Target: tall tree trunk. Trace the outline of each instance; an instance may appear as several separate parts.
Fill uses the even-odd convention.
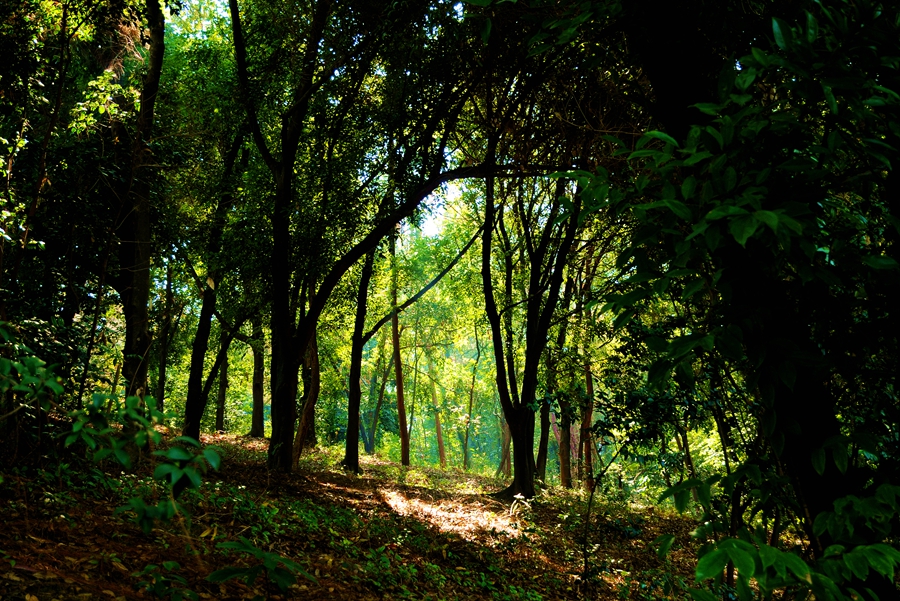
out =
[[[568,394],[558,394],[558,365],[560,357],[553,360],[553,355],[549,353],[548,377],[551,384],[551,389],[557,400],[559,407],[558,457],[560,466],[560,485],[565,488],[571,488],[571,423],[572,409],[570,405]],[[565,346],[568,328],[568,319],[567,315],[575,289],[574,277],[567,277],[561,308],[565,317],[559,328],[556,343],[556,352],[561,354]]]
[[[212,321],[216,310],[218,275],[216,269],[209,269],[205,283],[201,282],[202,301],[192,348],[185,405],[185,415],[182,435],[199,440],[200,424],[207,400],[203,394],[204,387],[203,380],[206,354],[208,350]],[[234,198],[229,185],[228,190],[220,197],[212,223],[212,232],[206,250],[208,262],[214,262],[216,255],[221,251],[223,234],[227,214],[233,203]],[[243,139],[243,133],[238,133],[229,151],[226,155],[222,181],[228,185]]]
[[[262,438],[264,434],[264,384],[265,362],[264,350],[265,344],[263,334],[261,313],[257,313],[252,319],[252,334],[253,340],[251,346],[253,357],[252,396],[252,409],[250,437]]]
[[[430,368],[429,371],[431,374],[431,388],[432,402],[435,424],[435,428],[438,447],[439,460],[441,467],[446,467],[446,455],[440,416],[440,410],[437,392],[437,388],[433,372]]]
[[[393,366],[394,359],[392,355],[388,360],[388,364],[382,376],[378,392],[376,406],[372,420],[371,433],[371,448],[370,453],[374,454],[377,443],[377,432],[378,424],[385,394],[386,385],[388,380],[389,374]],[[407,438],[408,440],[408,431]]]
[[[400,342],[399,316],[397,306],[398,271],[396,257],[396,229],[389,240],[392,265],[391,288],[392,316],[391,320],[392,326],[393,359],[394,363],[397,406],[401,451],[401,465],[410,466],[409,449],[409,438],[408,433],[403,385],[403,375]]]
[[[540,423],[540,434],[536,464],[536,479],[543,483],[546,483],[546,468],[548,452],[550,421],[550,402],[546,399],[541,400]]]
[[[477,377],[477,370],[481,354],[480,344],[478,338],[478,331],[476,326],[475,330],[476,358],[473,366],[472,377],[469,393],[468,407],[466,419],[466,424],[463,445],[463,469],[468,471],[469,465],[469,442],[471,426],[475,386]]]
[[[164,412],[164,407],[167,373],[167,367],[174,308],[174,299],[172,288],[173,271],[171,261],[167,258],[166,269],[166,282],[165,305],[163,316],[163,323],[158,343],[158,361],[156,398],[158,411]]]
[[[205,360],[208,349],[216,300],[215,281],[210,276],[202,293],[202,301],[192,348],[189,370],[185,406],[185,416],[182,431],[182,435],[199,440],[200,430],[200,423],[205,409],[206,401],[202,396]]]
[[[220,368],[218,393],[217,397],[216,410],[215,431],[221,433],[225,431],[224,419],[228,384],[228,367],[227,344],[224,332],[222,333],[222,348],[220,350],[224,357]]]
[[[374,257],[374,252],[370,252],[366,257],[362,268],[358,290],[355,322],[351,345],[351,354],[348,387],[348,419],[345,455],[342,464],[345,468],[356,473],[360,473],[359,462],[359,443],[361,384],[361,370],[363,347],[363,338],[367,308],[368,289],[373,269]]]
[[[123,371],[129,395],[143,396],[149,392],[147,382],[149,352],[152,340],[149,329],[149,303],[151,283],[150,271],[152,248],[150,204],[150,184],[145,166],[153,162],[149,145],[154,124],[155,104],[157,99],[165,49],[164,40],[165,18],[158,0],[146,0],[145,15],[148,23],[150,46],[148,58],[148,69],[142,86],[140,107],[134,140],[130,173],[126,192],[120,196],[128,204],[121,230],[122,236],[120,263],[124,279],[120,287],[125,319],[125,342]]]
[[[593,379],[591,369],[591,365],[588,361],[584,367],[586,394],[587,397],[583,408],[583,417],[581,427],[581,439],[582,449],[581,454],[583,459],[584,473],[584,483],[586,490],[593,491],[595,485],[594,480],[593,451],[593,439],[591,433],[594,398],[594,394]]]
[[[572,488],[571,461],[571,423],[570,410],[567,401],[563,401],[561,397],[560,402],[560,411],[559,428],[560,432],[559,449],[560,475],[560,484],[565,488]]]

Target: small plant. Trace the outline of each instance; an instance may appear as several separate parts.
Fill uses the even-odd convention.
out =
[[[3,561],[8,562],[11,568],[15,567],[16,561],[9,555],[4,550],[0,549],[0,557]]]
[[[146,565],[142,571],[133,573],[132,576],[143,579],[138,583],[138,589],[143,592],[147,592],[156,597],[173,601],[182,601],[186,599],[198,601],[198,594],[186,588],[187,582],[185,578],[175,573],[182,566],[174,561],[166,561],[160,566],[153,564]]]
[[[239,541],[220,543],[217,548],[230,550],[248,554],[259,562],[248,567],[238,567],[230,566],[214,572],[207,577],[208,582],[219,583],[235,578],[242,579],[247,586],[251,586],[262,572],[266,572],[266,590],[268,598],[269,586],[269,581],[274,582],[282,593],[286,592],[289,586],[295,583],[297,573],[316,584],[317,580],[297,563],[275,553],[263,551],[255,546],[245,537],[240,537]],[[254,599],[263,599],[258,596]]]

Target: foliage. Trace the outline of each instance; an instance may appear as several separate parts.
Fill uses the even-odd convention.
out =
[[[243,579],[248,586],[252,585],[262,573],[277,586],[282,593],[286,592],[289,586],[295,582],[298,574],[313,582],[317,582],[315,578],[305,570],[298,563],[272,552],[267,552],[255,547],[246,537],[240,537],[239,541],[234,541],[218,544],[216,548],[248,554],[259,562],[246,568],[236,567],[227,567],[211,573],[207,578],[210,582],[222,582],[235,578]]]
[[[148,564],[139,572],[134,572],[133,576],[146,579],[138,582],[138,588],[144,592],[148,592],[154,596],[172,601],[182,601],[187,598],[196,601],[200,598],[196,593],[186,588],[187,582],[185,578],[175,572],[182,568],[176,561],[165,561],[160,565]]]

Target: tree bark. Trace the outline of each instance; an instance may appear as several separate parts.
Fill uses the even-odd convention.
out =
[[[388,364],[382,376],[378,392],[375,410],[372,420],[371,434],[371,448],[370,453],[374,454],[377,443],[377,429],[384,398],[386,386],[390,372],[393,366],[394,359],[392,355],[388,360]],[[409,433],[407,430],[407,441]]]
[[[436,436],[438,447],[439,461],[442,468],[446,466],[446,455],[440,416],[440,410],[437,392],[437,388],[435,378],[432,370],[429,370],[431,377],[431,389],[432,403],[435,425]]]
[[[359,462],[359,439],[361,388],[361,370],[363,347],[363,338],[367,308],[367,301],[369,285],[373,269],[374,257],[374,251],[367,255],[362,268],[358,290],[355,322],[351,345],[351,355],[348,388],[348,419],[345,454],[342,464],[346,469],[356,473],[360,473]]]
[[[309,377],[302,405],[303,409],[295,438],[292,459],[295,467],[302,453],[303,449],[315,446],[317,440],[315,430],[315,409],[321,389],[321,377],[317,338],[317,332],[311,340],[306,359],[306,366],[309,371]]]
[[[591,433],[594,398],[594,393],[593,380],[590,362],[586,362],[584,368],[586,395],[581,426],[581,438],[583,463],[584,467],[584,485],[586,490],[593,491],[595,485],[594,478],[593,453],[593,441]]]
[[[152,245],[150,205],[150,186],[145,167],[152,162],[152,153],[149,147],[154,121],[155,108],[159,87],[165,49],[164,38],[165,18],[158,0],[146,0],[145,15],[148,23],[150,46],[148,58],[148,69],[142,86],[140,108],[133,144],[132,163],[125,193],[120,195],[127,204],[124,221],[120,229],[122,240],[120,259],[121,270],[119,291],[122,298],[125,321],[125,341],[123,375],[127,383],[127,394],[142,397],[149,392],[147,383],[148,357],[152,341],[149,329],[149,303],[151,283],[150,272]]]
[[[157,388],[156,396],[157,408],[160,412],[164,412],[164,407],[167,373],[168,356],[174,306],[174,299],[172,288],[173,271],[171,261],[167,259],[166,270],[166,282],[165,305],[163,316],[163,323],[158,342],[158,355]]]
[[[397,405],[401,451],[401,465],[410,466],[409,447],[409,442],[403,385],[403,373],[400,340],[399,315],[397,305],[398,271],[396,257],[396,229],[389,240],[392,265],[391,288],[392,316],[391,322],[392,326],[393,360],[394,364]]]
[[[222,353],[223,357],[219,375],[219,383],[216,407],[215,431],[219,433],[224,433],[225,429],[224,419],[228,384],[228,364],[227,345],[224,332],[223,331],[220,353]]]
[[[481,354],[481,349],[478,337],[478,331],[476,326],[475,330],[476,358],[473,366],[472,377],[469,393],[468,407],[463,445],[463,469],[468,471],[469,465],[469,442],[471,427],[475,387],[477,376],[477,370]]]
[[[511,447],[511,437],[508,424],[503,416],[500,416],[501,428],[500,453],[501,458],[497,469],[494,475],[495,478],[502,474],[507,478],[511,476],[512,472],[511,459],[510,455]]]
[[[252,411],[250,437],[262,438],[264,434],[264,378],[265,368],[264,341],[261,314],[257,313],[253,318],[252,324],[253,334],[253,341],[251,345],[253,356],[252,403]]]
[[[578,228],[580,197],[575,195],[575,209],[560,230],[556,218],[560,210],[559,199],[565,190],[562,180],[557,183],[556,197],[537,237],[530,232],[528,224],[523,223],[523,230],[528,246],[528,293],[525,312],[526,345],[520,392],[513,395],[511,388],[515,371],[509,359],[504,358],[504,348],[509,349],[511,344],[508,333],[504,341],[504,328],[494,295],[491,270],[491,242],[495,225],[503,234],[501,213],[498,221],[494,204],[494,179],[488,177],[481,267],[487,317],[491,327],[500,402],[509,425],[513,449],[513,482],[509,487],[494,494],[499,498],[509,501],[519,496],[529,499],[535,495],[534,479],[536,472],[534,453],[534,437],[535,415],[532,407],[535,401],[538,385],[539,364],[545,348],[553,314],[558,303],[564,268]],[[509,297],[510,263],[506,261],[506,290]]]
[[[548,452],[550,421],[550,402],[546,399],[541,400],[540,423],[540,434],[536,464],[536,477],[539,482],[546,483],[546,468]]]

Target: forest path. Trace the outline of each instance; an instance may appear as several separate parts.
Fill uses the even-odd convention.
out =
[[[153,466],[144,466],[134,474],[116,474],[51,466],[11,478],[0,487],[0,519],[0,599],[158,599],[136,589],[138,582],[156,580],[164,598],[187,588],[203,599],[251,599],[258,595],[275,599],[465,599],[516,600],[666,598],[662,590],[666,583],[690,582],[694,560],[688,533],[695,525],[688,519],[644,507],[595,500],[587,548],[584,542],[583,494],[552,488],[530,503],[503,504],[483,494],[503,487],[499,481],[450,469],[405,467],[373,457],[362,458],[363,475],[346,474],[338,468],[338,450],[317,450],[303,457],[299,470],[289,475],[273,474],[262,468],[266,441],[226,435],[204,436],[202,442],[220,447],[224,463],[219,471],[208,475],[201,491],[190,491],[181,498],[192,519],[160,524],[145,536],[127,513],[114,515],[114,510],[139,493],[151,502],[162,490],[149,476]],[[224,552],[216,544],[245,537],[260,549],[291,559],[317,578],[315,583],[302,577],[283,594],[272,584],[267,591],[262,575],[249,585],[235,579],[218,585],[204,580],[209,573],[230,566],[253,566],[250,555]],[[678,535],[675,550],[665,564],[657,558],[651,541],[669,531]],[[152,577],[139,576],[150,565],[162,566],[165,561],[178,561],[180,570],[152,569]],[[588,551],[589,579],[583,580],[585,547]]]

